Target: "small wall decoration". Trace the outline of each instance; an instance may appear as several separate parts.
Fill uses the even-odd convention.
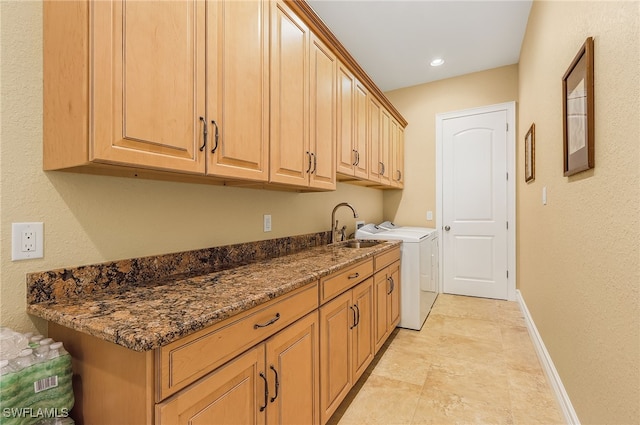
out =
[[[564,176],[569,176],[593,168],[594,164],[594,45],[592,37],[588,37],[562,78],[563,96],[563,140],[564,162]]]
[[[525,136],[525,182],[529,182],[535,180],[535,123],[532,124]]]

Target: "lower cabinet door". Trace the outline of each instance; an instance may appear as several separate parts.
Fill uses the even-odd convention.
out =
[[[320,422],[319,397],[319,375],[318,312],[314,311],[277,334],[266,342],[266,372],[268,376],[269,388],[269,404],[267,408],[267,421],[268,425],[279,424],[303,424],[316,425]]]
[[[264,406],[269,402],[266,396],[266,371],[264,370],[265,346],[262,344],[254,348],[162,403],[156,406],[156,425],[181,424],[197,425],[258,424],[265,424],[266,414]]]
[[[388,267],[376,273],[374,277],[374,295],[376,310],[374,320],[374,330],[375,352],[378,352],[387,338],[389,331],[390,313],[388,312],[390,305],[388,301],[388,295],[390,284],[388,277]]]
[[[400,320],[400,297],[401,285],[400,262],[398,261],[389,266],[389,274],[391,286],[389,296],[389,333],[396,327]]]
[[[352,385],[351,359],[352,341],[351,329],[355,322],[355,310],[351,308],[352,292],[348,291],[327,303],[320,308],[320,344],[321,350],[320,354],[321,386],[320,394],[321,414],[321,423],[326,423],[349,391]]]
[[[360,378],[374,357],[373,330],[374,294],[373,289],[373,278],[370,278],[355,287],[352,291],[353,304],[356,309],[356,326],[352,328],[353,365],[352,370],[353,374],[352,381],[354,383]]]

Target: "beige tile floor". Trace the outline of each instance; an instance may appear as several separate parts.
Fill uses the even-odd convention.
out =
[[[504,301],[440,294],[421,332],[397,328],[360,380],[330,420],[330,425],[375,424],[527,424],[560,424],[565,422],[536,354],[517,303]]]

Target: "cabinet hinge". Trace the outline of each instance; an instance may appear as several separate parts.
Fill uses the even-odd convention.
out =
[[[507,269],[506,274],[507,280],[509,277],[509,273]]]
[[[506,229],[509,229],[509,224],[507,220],[506,225]]]
[[[508,182],[509,178],[509,175],[507,171],[506,175],[506,179]]]
[[[507,122],[506,124],[506,130],[508,133],[509,130],[509,126]]]

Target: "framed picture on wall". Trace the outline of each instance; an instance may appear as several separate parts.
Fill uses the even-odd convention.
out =
[[[569,176],[593,168],[594,164],[594,45],[592,37],[588,37],[562,78],[563,100],[563,140],[564,162],[564,176]]]
[[[535,180],[535,123],[532,124],[525,136],[525,143],[524,147],[525,155],[525,182],[529,182]]]

